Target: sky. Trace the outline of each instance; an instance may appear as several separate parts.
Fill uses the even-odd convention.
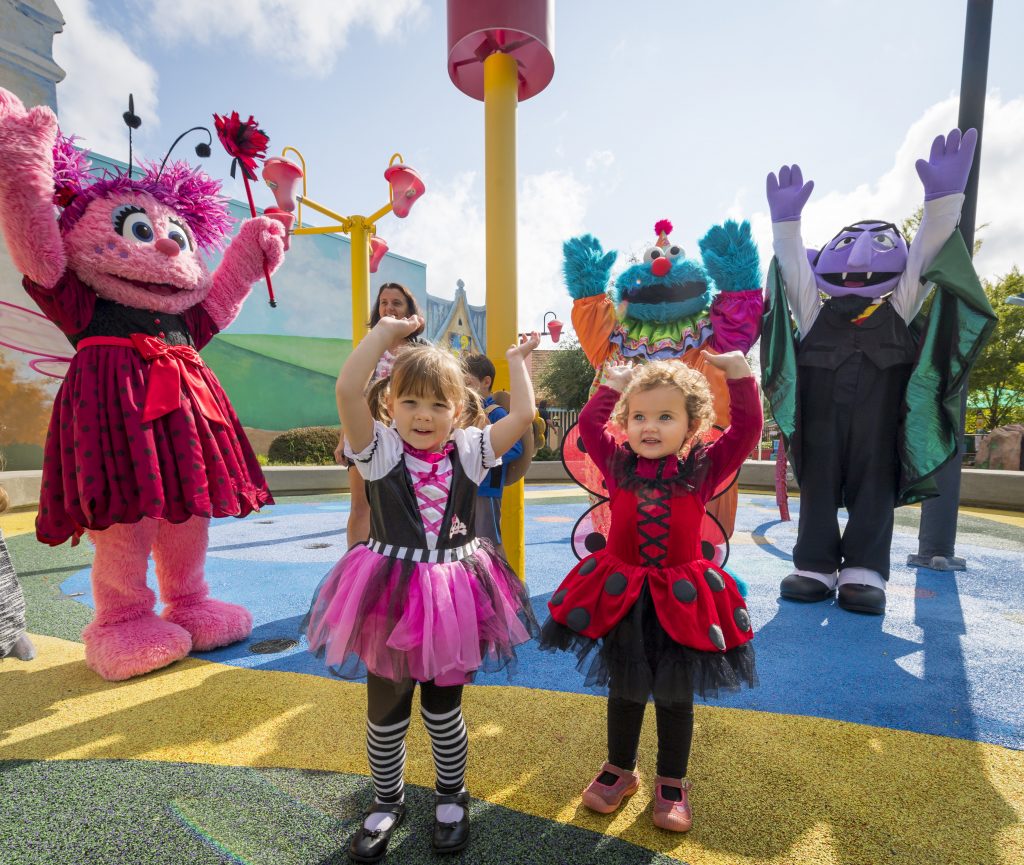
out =
[[[843,225],[864,217],[901,221],[922,202],[914,161],[927,155],[931,139],[956,125],[966,0],[803,0],[631,3],[614,0],[558,0],[555,17],[555,75],[546,90],[521,104],[517,110],[519,327],[537,329],[547,309],[568,323],[571,305],[561,277],[561,243],[588,232],[619,253],[619,270],[654,240],[654,221],[668,217],[675,227],[671,238],[697,257],[697,238],[725,218],[751,220],[765,266],[771,257],[771,234],[764,193],[765,175],[795,161],[817,185],[802,219],[807,244],[825,243]],[[447,75],[446,5],[440,0],[188,0],[57,0],[67,25],[54,41],[54,56],[68,76],[56,88],[61,125],[95,151],[121,159],[127,156],[126,129],[120,118],[130,90],[143,123],[134,140],[137,156],[159,159],[179,132],[232,110],[254,115],[270,137],[272,155],[288,144],[301,150],[307,162],[310,197],[344,214],[371,213],[388,201],[383,172],[396,151],[423,176],[428,190],[404,221],[388,215],[377,226],[393,252],[426,263],[428,291],[449,298],[462,278],[472,303],[484,303],[484,105],[457,91]],[[976,263],[982,277],[995,278],[1024,261],[1024,57],[1018,43],[1024,28],[1024,3],[1001,0],[994,9],[978,210],[982,248]],[[224,179],[227,194],[245,199],[241,184],[227,176],[230,161],[216,143],[205,170]],[[256,191],[259,206],[274,204],[268,189]]]

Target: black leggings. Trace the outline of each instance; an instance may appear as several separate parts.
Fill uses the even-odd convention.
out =
[[[410,718],[413,695],[417,681],[410,679],[397,682],[370,674],[367,678],[367,717],[371,723],[382,726],[388,726]],[[421,707],[429,713],[437,715],[445,714],[461,706],[463,686],[438,686],[432,681],[420,682]]]
[[[684,703],[655,704],[658,742],[657,775],[670,778],[682,778],[686,776],[692,740],[694,717],[693,705],[692,701]],[[635,768],[638,748],[646,704],[611,696],[608,701],[608,761],[619,768],[631,770]]]

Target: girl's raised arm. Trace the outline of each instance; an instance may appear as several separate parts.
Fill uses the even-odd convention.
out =
[[[365,449],[373,438],[373,420],[365,396],[365,389],[379,360],[387,350],[397,345],[423,325],[422,317],[415,315],[405,319],[382,317],[379,322],[355,348],[342,366],[336,385],[336,397],[340,422],[350,448],[357,453]]]
[[[540,342],[540,338],[535,331],[521,344],[510,347],[506,353],[509,369],[511,403],[508,415],[492,425],[490,429],[490,442],[495,454],[504,454],[517,442],[532,423],[535,413],[533,387],[524,361]]]

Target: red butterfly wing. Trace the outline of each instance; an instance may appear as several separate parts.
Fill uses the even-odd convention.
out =
[[[563,465],[572,480],[593,495],[603,498],[607,498],[607,488],[602,474],[586,452],[582,439],[579,433],[579,424],[575,423],[566,433],[563,439],[561,451]]]
[[[572,549],[578,559],[582,559],[605,547],[610,526],[611,516],[609,500],[602,500],[590,507],[578,520],[573,529],[571,536]]]

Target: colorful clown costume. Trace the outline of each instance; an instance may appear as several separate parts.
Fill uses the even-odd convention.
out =
[[[705,362],[701,350],[716,354],[737,350],[747,354],[759,336],[763,301],[757,249],[751,237],[749,224],[731,222],[712,227],[699,242],[704,264],[685,258],[682,249],[669,241],[672,224],[663,219],[656,224],[657,242],[644,254],[644,259],[619,275],[611,292],[607,290],[611,269],[618,253],[604,253],[599,241],[588,235],[565,242],[563,268],[568,290],[574,299],[572,321],[583,350],[597,371],[593,388],[601,384],[604,363],[677,359],[702,373],[712,388],[717,426],[724,428],[730,424],[729,392],[722,373]],[[727,539],[733,532],[738,491],[733,486],[709,504],[708,510],[719,522]]]

